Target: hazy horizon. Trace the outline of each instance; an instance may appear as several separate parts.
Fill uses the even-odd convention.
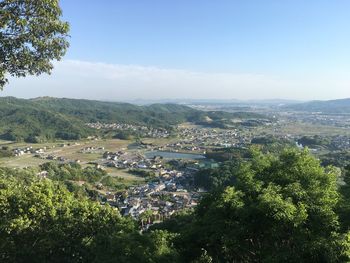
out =
[[[216,104],[214,103],[223,104],[252,104],[256,103],[267,104],[274,104],[283,103],[287,104],[298,103],[302,103],[316,101],[323,101],[346,100],[350,100],[350,97],[339,98],[331,99],[313,99],[309,100],[293,99],[274,98],[260,99],[238,99],[234,98],[230,99],[200,98],[157,98],[153,99],[135,98],[127,99],[95,98],[76,97],[62,96],[52,96],[44,95],[40,96],[28,97],[12,95],[6,95],[0,93],[0,97],[12,97],[20,99],[24,99],[33,100],[43,98],[69,99],[86,100],[92,100],[108,102],[116,102],[136,104],[164,103],[178,103],[176,104],[186,103],[190,104],[191,103],[209,103]]]

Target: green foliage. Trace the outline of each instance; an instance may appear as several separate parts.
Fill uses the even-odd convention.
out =
[[[326,138],[316,135],[315,135],[311,137],[309,136],[304,136],[298,140],[298,143],[304,146],[311,147],[315,147],[324,146],[326,147],[330,145],[330,140]]]
[[[287,139],[281,138],[276,137],[272,135],[264,135],[266,136],[257,137],[253,138],[251,142],[253,144],[257,144],[265,146],[274,145],[278,144],[284,146],[284,147],[288,146],[292,146],[293,142]]]
[[[68,23],[61,21],[60,17],[62,13],[57,0],[38,0],[34,1],[20,0],[0,0],[0,90],[8,81],[6,74],[17,77],[22,77],[28,75],[38,75],[42,73],[50,73],[53,67],[51,60],[60,60],[65,53],[68,46],[67,35],[69,28]]]
[[[341,168],[345,167],[349,165],[350,165],[350,151],[345,150],[343,151],[333,151],[319,156],[319,157],[321,160],[323,165],[332,165]]]
[[[204,249],[202,249],[202,253],[200,257],[194,260],[193,263],[211,263],[213,261],[212,257],[208,255],[207,251]]]
[[[82,197],[78,198],[66,190],[64,186],[47,179],[39,180],[29,171],[16,171],[8,169],[0,169],[0,258],[2,262],[126,262],[177,262],[177,254],[171,244],[176,235],[163,231],[155,231],[145,235],[140,234],[134,222],[127,218],[122,218],[118,212],[107,205],[102,205]]]
[[[53,262],[75,262],[74,258],[88,257],[89,253],[89,248],[99,239],[101,234],[112,231],[116,231],[124,226],[125,222],[118,213],[107,206],[103,207],[96,203],[83,199],[77,200],[65,190],[63,186],[51,182],[47,180],[39,181],[34,178],[30,183],[25,183],[13,178],[6,180],[1,177],[1,185],[0,192],[1,200],[0,204],[1,210],[0,218],[1,226],[0,228],[1,258],[7,262],[26,262],[29,258],[34,262],[42,262],[46,261]]]
[[[108,187],[110,189],[114,190],[118,190],[125,189],[126,188],[125,179],[120,177],[105,176],[100,182],[103,184],[101,185]]]
[[[235,174],[237,171],[237,167],[236,162],[228,162],[224,164],[219,168],[201,170],[195,174],[194,179],[194,183],[196,187],[202,187],[208,191],[212,191],[216,189],[225,187],[229,185],[233,185],[233,184],[235,180]]]
[[[250,149],[248,149],[237,147],[232,147],[228,148],[219,148],[211,150],[208,150],[205,155],[208,159],[212,159],[221,162],[233,160],[242,160],[244,159],[251,158],[251,153]]]
[[[344,168],[343,175],[343,182],[340,188],[341,197],[341,201],[338,207],[338,211],[339,217],[342,223],[341,225],[344,230],[350,229],[350,165],[348,165]]]
[[[79,187],[71,181],[65,181],[66,186],[59,182],[48,179],[39,180],[33,170],[16,170],[0,168],[0,260],[6,262],[27,262],[29,257],[32,262],[348,262],[350,258],[350,187],[350,166],[345,167],[341,187],[337,183],[339,173],[332,167],[323,168],[318,161],[305,150],[288,149],[278,154],[264,154],[257,150],[250,151],[250,158],[226,163],[221,167],[210,172],[205,182],[212,191],[203,197],[195,211],[186,210],[178,213],[161,224],[153,225],[147,232],[140,234],[136,222],[120,216],[118,212],[107,205],[103,206],[86,198],[84,192],[90,189]],[[48,177],[57,180],[79,180],[83,177],[92,179],[96,171],[93,167],[85,171],[78,164],[62,165],[48,163],[41,167],[50,172]],[[153,214],[150,209],[139,217],[142,224],[152,219]],[[113,183],[113,178],[106,176],[101,181]]]
[[[32,143],[56,139],[77,139],[87,136],[93,132],[85,126],[81,120],[72,118],[55,112],[50,111],[28,100],[17,99],[9,97],[7,98],[0,98],[0,137],[3,139],[13,141],[26,141]]]
[[[2,147],[0,147],[0,158],[7,157],[12,157],[13,155],[13,153],[8,147],[4,146]]]
[[[85,122],[120,123],[124,123],[160,127],[166,127],[186,121],[187,117],[193,112],[198,112],[195,110],[186,106],[170,104],[143,106],[138,106],[126,103],[108,102],[85,100],[64,99],[48,98],[39,98],[31,102],[46,109],[79,119]]]
[[[266,136],[257,137],[253,138],[251,142],[252,144],[251,148],[255,148],[265,153],[278,153],[282,151],[286,148],[296,148],[296,145],[294,141],[289,139],[276,137],[271,135],[264,135]]]
[[[150,179],[156,177],[155,173],[152,171],[141,169],[130,169],[129,171],[130,173],[144,178],[148,178]]]
[[[119,131],[119,132],[115,134],[114,138],[122,140],[131,140],[133,137],[133,133],[126,131]]]
[[[186,210],[179,211],[175,213],[168,219],[158,224],[157,224],[150,226],[149,230],[151,231],[158,230],[164,230],[168,231],[172,233],[182,233],[184,229],[185,229],[193,223],[194,215],[193,217],[193,212],[192,210],[184,209]]]
[[[332,168],[322,168],[317,160],[312,157],[307,151],[287,150],[277,156],[260,154],[256,151],[251,161],[233,165],[231,169],[223,168],[222,174],[231,173],[234,179],[231,184],[224,179],[223,188],[218,188],[202,200],[193,219],[193,223],[183,229],[178,244],[185,257],[186,262],[202,256],[201,249],[205,249],[214,262],[332,262],[349,260],[349,242],[347,230],[341,231],[337,213],[339,202],[336,173]]]
[[[204,114],[198,114],[193,116],[191,121],[195,122],[197,124],[215,128],[221,128],[223,129],[228,128],[233,126],[237,126],[237,123],[232,120],[236,119],[245,120],[256,122],[256,126],[258,126],[261,124],[256,120],[249,120],[252,119],[267,119],[269,118],[259,113],[245,112],[236,112],[232,113],[221,111],[209,111]]]
[[[40,167],[42,171],[48,171],[48,177],[53,180],[60,181],[70,180],[77,181],[86,181],[92,183],[99,181],[102,177],[107,175],[106,171],[92,167],[87,167],[83,169],[80,165],[76,163],[62,164],[58,164],[54,162],[49,162],[41,165]]]
[[[79,198],[83,197],[87,197],[91,196],[88,194],[90,193],[89,191],[90,189],[84,184],[85,185],[80,185],[76,182],[68,180],[67,180],[63,182],[65,185],[68,191],[72,193],[75,196]],[[90,198],[93,200],[98,200],[97,196],[96,198]]]

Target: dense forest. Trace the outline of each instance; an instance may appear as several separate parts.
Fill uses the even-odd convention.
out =
[[[106,205],[101,205],[84,194],[79,194],[64,181],[82,178],[89,179],[93,173],[78,166],[61,166],[46,164],[42,168],[49,171],[48,179],[39,178],[32,170],[0,169],[0,259],[4,262],[33,262],[348,262],[350,258],[350,234],[349,230],[350,206],[350,167],[344,167],[343,183],[339,185],[340,172],[331,167],[322,167],[319,161],[310,155],[307,150],[301,151],[294,149],[285,150],[278,154],[268,154],[252,149],[248,159],[226,162],[220,167],[197,175],[196,184],[204,186],[210,190],[202,199],[196,209],[178,213],[162,223],[153,225],[151,229],[141,233],[136,222],[127,217],[121,217],[118,211]],[[95,171],[97,177],[103,176],[103,172]]]
[[[92,122],[111,123],[121,123],[143,125],[153,127],[171,128],[172,126],[185,122],[191,122],[203,124],[224,126],[222,124],[234,118],[244,119],[257,118],[264,118],[264,116],[259,114],[241,112],[237,113],[215,112],[207,112],[196,110],[186,106],[173,104],[155,104],[147,106],[138,106],[126,103],[108,102],[85,100],[52,98],[48,97],[27,100],[10,97],[2,97],[0,100],[0,138],[5,140],[35,142],[57,139],[70,140],[75,140],[96,134],[97,131],[89,128],[83,124]]]

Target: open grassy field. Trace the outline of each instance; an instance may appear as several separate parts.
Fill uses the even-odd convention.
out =
[[[203,125],[200,125],[189,122],[184,122],[186,123],[183,123],[177,126],[180,128],[207,128]]]
[[[45,155],[53,155],[65,158],[71,160],[80,160],[84,164],[101,159],[104,151],[117,151],[126,148],[130,141],[113,139],[108,140],[87,140],[71,142],[40,143],[39,144],[17,143],[11,143],[0,141],[0,146],[3,145],[9,146],[14,149],[15,148],[22,148],[31,146],[35,149],[40,148],[46,148]],[[48,161],[37,158],[32,155],[24,155],[19,157],[4,158],[0,159],[0,165],[4,166],[13,167],[20,167],[36,166]],[[83,153],[79,151],[86,147],[102,147],[105,149],[98,152],[90,153]]]
[[[0,146],[9,146],[12,148],[22,148],[31,146],[35,149],[40,148],[46,148],[45,154],[58,156],[70,160],[80,160],[82,166],[87,166],[89,162],[97,161],[101,160],[104,152],[107,151],[114,151],[125,150],[132,141],[125,140],[111,139],[104,140],[87,140],[67,142],[44,143],[40,144],[17,143],[2,141],[0,141]],[[50,160],[34,157],[34,154],[26,154],[18,157],[0,158],[0,166],[14,168],[36,167]],[[144,178],[128,173],[128,170],[124,170],[113,168],[105,168],[109,176],[122,178],[121,183],[125,185],[137,185],[145,182]],[[79,151],[86,147],[92,147],[99,148],[103,147],[104,149],[97,152],[89,153],[83,153]]]
[[[110,176],[114,178],[118,179],[118,184],[117,188],[124,187],[122,188],[127,188],[131,186],[134,186],[146,183],[145,179],[133,174],[129,173],[128,170],[124,169],[110,168],[105,168],[105,169],[108,174],[107,176]],[[107,188],[111,191],[115,190],[115,187],[114,190],[112,186],[112,188],[107,186]],[[100,180],[103,182],[103,179]]]
[[[142,139],[142,142],[155,145],[156,146],[161,146],[169,143],[173,143],[178,141],[180,139],[177,137],[173,137],[169,138],[148,138]]]
[[[111,168],[107,168],[105,169],[110,176],[115,177],[123,178],[126,181],[144,182],[145,181],[144,178],[134,175],[128,172],[128,170],[124,169]]]
[[[48,162],[48,160],[45,160],[33,157],[33,155],[22,155],[24,156],[16,157],[4,158],[0,158],[0,166],[4,167],[15,168],[36,167],[46,162]]]
[[[19,148],[31,146],[34,148],[43,148],[45,147],[49,149],[62,150],[78,150],[84,147],[90,146],[99,147],[104,147],[106,151],[114,151],[121,148],[126,148],[132,141],[128,140],[108,139],[100,139],[96,140],[91,140],[69,141],[58,141],[54,142],[36,143],[34,144],[22,142],[16,143],[18,142],[12,142],[0,140],[0,146],[6,145],[15,148]],[[66,147],[61,147],[61,145],[66,145]]]
[[[14,142],[11,141],[1,140],[0,138],[0,146],[10,144]]]

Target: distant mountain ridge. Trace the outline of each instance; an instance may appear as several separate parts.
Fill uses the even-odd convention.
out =
[[[187,106],[175,104],[154,104],[146,106],[139,106],[127,103],[95,101],[91,100],[59,98],[45,97],[30,99],[20,99],[12,97],[0,97],[0,138],[13,141],[24,140],[30,142],[34,142],[55,139],[69,139],[73,140],[82,138],[97,132],[87,127],[85,123],[91,122],[114,123],[124,123],[157,127],[170,128],[171,126],[186,122],[205,123],[209,117],[214,123],[229,119],[236,118],[244,119],[251,118],[263,118],[264,116],[253,113],[231,113],[214,111],[208,112],[197,110]]]
[[[328,114],[334,114],[339,113],[346,114],[350,114],[350,98],[345,98],[347,99],[342,99],[323,101],[313,101],[302,103],[291,105],[285,106],[284,109],[287,109],[297,111],[316,112],[320,112]]]
[[[142,105],[146,105],[158,103],[170,103],[174,104],[193,105],[227,105],[248,106],[252,106],[256,105],[265,106],[271,106],[295,104],[303,102],[299,100],[277,99],[271,99],[251,100],[229,99],[160,99],[156,100],[144,99],[135,99],[127,101],[133,104]]]

